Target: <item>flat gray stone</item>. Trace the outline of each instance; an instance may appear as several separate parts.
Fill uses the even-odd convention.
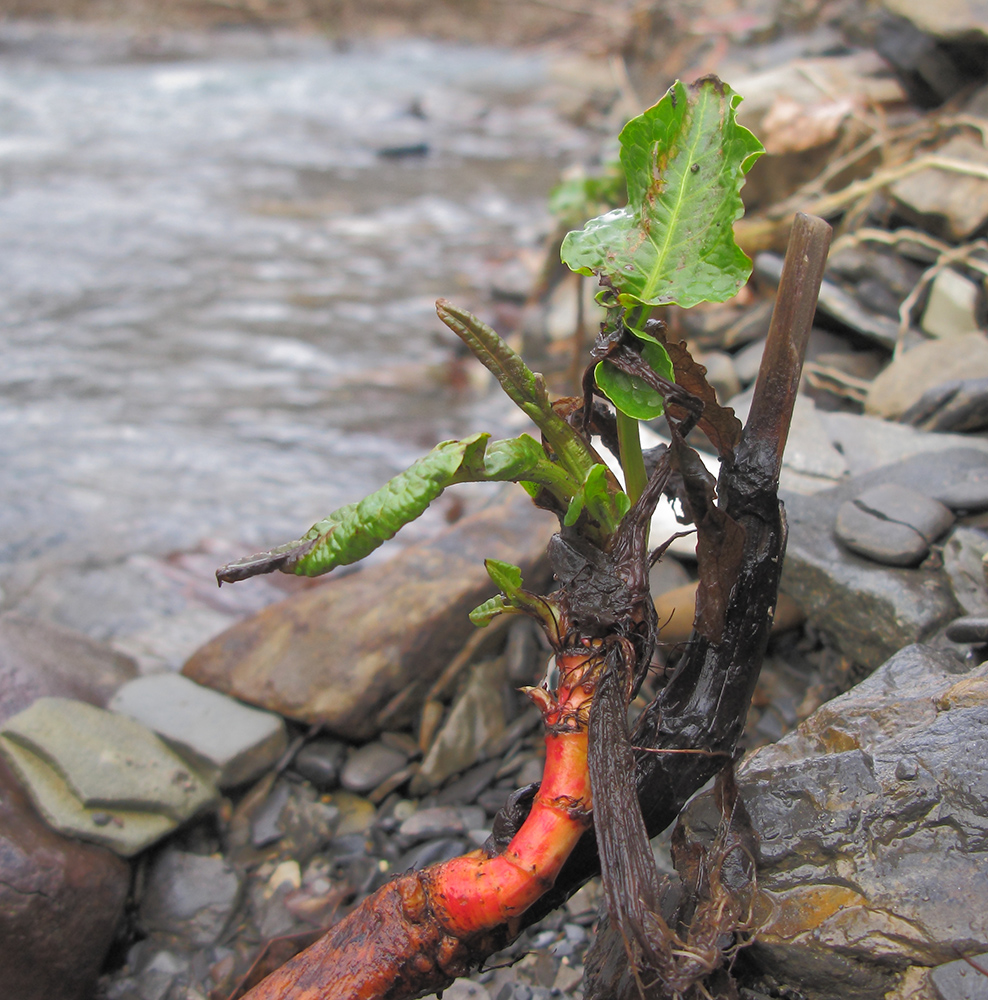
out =
[[[988,616],[965,616],[952,621],[946,630],[946,637],[953,642],[962,643],[981,643],[988,642]]]
[[[346,756],[346,745],[339,741],[330,739],[316,739],[302,747],[294,759],[292,765],[293,769],[319,789],[333,789],[339,785],[341,772]]]
[[[167,848],[160,853],[151,866],[146,890],[139,908],[139,923],[145,931],[177,935],[196,948],[214,944],[221,936],[240,899],[242,888],[241,878],[227,861],[219,857],[203,856]]]
[[[951,268],[946,268],[935,277],[929,289],[929,296],[920,323],[921,328],[930,336],[936,338],[950,338],[960,334],[979,330],[978,314],[980,293],[978,285]]]
[[[938,966],[930,974],[930,979],[939,1000],[988,1000],[988,973],[979,970],[988,970],[988,952],[978,955],[970,956],[971,962],[961,959]]]
[[[921,534],[908,525],[888,520],[861,506],[856,499],[842,502],[838,510],[835,528],[836,537],[851,551],[868,559],[885,565],[909,567],[919,565],[928,554],[930,545]]]
[[[231,788],[256,778],[277,762],[287,746],[287,735],[284,721],[276,714],[247,706],[219,692],[202,686],[180,675],[168,673],[137,678],[121,687],[109,704],[111,710],[134,718],[153,730],[203,774],[208,776],[221,788]]]
[[[405,767],[408,759],[405,753],[376,741],[362,747],[350,756],[342,770],[340,782],[343,787],[355,793],[363,793],[371,791],[384,781]]]
[[[1,731],[6,739],[35,755],[60,776],[85,809],[114,809],[160,813],[179,823],[185,821],[215,799],[217,790],[143,725],[133,719],[69,699],[44,698],[6,723]]]
[[[955,519],[950,509],[940,502],[915,489],[893,483],[884,483],[868,488],[856,498],[855,503],[864,510],[889,521],[904,524],[917,532],[929,543],[934,542],[950,528]]]
[[[471,830],[480,828],[486,821],[486,815],[483,809],[477,806],[456,807],[452,806],[438,806],[420,810],[404,821],[399,828],[399,835],[409,846],[420,841],[434,838],[465,835]]]

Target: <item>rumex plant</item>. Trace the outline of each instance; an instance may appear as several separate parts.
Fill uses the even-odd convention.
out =
[[[470,615],[479,627],[501,614],[526,614],[540,621],[556,662],[543,685],[526,689],[546,723],[546,763],[542,781],[511,796],[483,849],[418,872],[402,874],[366,900],[315,944],[251,990],[249,1000],[411,997],[443,987],[493,954],[600,870],[610,922],[588,963],[588,995],[683,996],[707,983],[746,931],[752,899],[754,845],[729,767],[767,640],[785,537],[776,492],[778,472],[802,351],[761,382],[752,408],[758,438],[746,438],[732,411],[721,407],[684,345],[668,342],[657,308],[729,299],[748,279],[751,264],[733,240],[732,224],[743,214],[739,188],[762,146],[734,117],[739,97],[717,78],[705,77],[689,87],[677,82],[660,102],[627,124],[619,136],[629,204],[590,221],[563,241],[562,258],[572,269],[597,278],[606,315],[577,396],[551,400],[544,382],[488,325],[443,299],[436,303],[439,317],[491,372],[540,433],[494,442],[487,433],[441,444],[370,497],[332,513],[298,540],[218,570],[221,583],[273,570],[313,576],[361,559],[421,513],[448,486],[462,482],[518,482],[561,522],[547,552],[559,589],[540,595],[526,589],[518,567],[490,559],[485,565],[499,592]],[[628,733],[628,707],[649,669],[658,631],[647,571],[665,546],[650,549],[650,519],[663,493],[678,499],[696,531],[700,580],[694,638],[675,675]],[[677,909],[668,902],[647,841],[672,821],[690,793],[719,771],[724,828],[708,848],[677,839],[677,862],[690,888]],[[794,277],[799,317],[778,325],[776,340],[806,334],[820,276]],[[725,469],[717,486],[685,439],[695,426],[708,436]],[[643,456],[637,425],[665,413],[670,444]],[[599,446],[619,457],[623,484],[599,455]],[[826,238],[818,231],[806,262],[826,254]]]

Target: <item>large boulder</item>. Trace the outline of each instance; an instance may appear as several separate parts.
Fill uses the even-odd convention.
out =
[[[911,990],[896,996],[933,996],[922,982],[932,968],[984,950],[988,909],[988,663],[966,672],[959,658],[915,644],[902,650],[848,693],[827,703],[791,734],[751,755],[738,772],[739,787],[759,838],[760,929],[751,955],[765,969],[812,1000],[879,1000],[905,980]],[[685,819],[695,830],[710,829],[718,817],[709,794],[693,803]]]
[[[432,540],[408,548],[391,560],[339,578],[286,599],[233,626],[194,654],[182,669],[186,676],[253,704],[307,723],[322,722],[327,730],[349,739],[368,739],[382,729],[382,720],[392,727],[410,716],[423,694],[473,630],[467,613],[496,591],[484,568],[485,557],[520,564],[528,586],[537,586],[545,548],[558,523],[552,515],[536,510],[521,489],[513,488],[490,505],[454,524]]]
[[[106,849],[60,835],[43,822],[2,760],[0,762],[0,993],[11,1000],[90,1000],[103,962],[122,916],[130,882],[130,865]]]

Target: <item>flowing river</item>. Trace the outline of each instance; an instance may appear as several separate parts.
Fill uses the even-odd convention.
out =
[[[433,303],[442,294],[469,305],[484,301],[492,264],[537,241],[548,225],[544,200],[562,165],[587,151],[588,138],[563,120],[546,93],[547,67],[534,55],[410,41],[339,49],[327,41],[258,35],[188,36],[173,48],[91,31],[32,30],[7,24],[0,34],[0,323],[3,337],[0,403],[0,580],[5,602],[107,638],[126,628],[127,598],[99,607],[97,576],[138,552],[160,557],[216,537],[250,548],[288,540],[324,514],[376,487],[438,440],[485,427],[484,405],[449,377],[456,345],[435,317]]]

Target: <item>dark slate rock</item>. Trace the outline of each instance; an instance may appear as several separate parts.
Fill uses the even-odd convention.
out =
[[[130,882],[130,866],[109,850],[58,834],[39,817],[4,762],[0,760],[0,985],[0,995],[18,1000],[88,1000],[94,994],[96,981],[124,908]]]
[[[940,537],[954,522],[954,515],[945,505],[917,490],[891,483],[886,483],[871,487],[857,497],[855,501],[858,506],[871,513],[888,520],[904,524],[918,532],[926,541],[931,543]]]
[[[399,872],[410,870],[420,870],[434,864],[454,858],[466,852],[469,848],[465,841],[459,838],[441,838],[434,840],[428,841],[413,848],[403,854],[395,866],[395,870]]]
[[[281,819],[289,800],[291,791],[286,781],[281,781],[274,788],[266,800],[254,813],[251,819],[251,841],[254,847],[260,848],[280,840],[285,834]]]
[[[373,790],[382,782],[404,768],[407,763],[407,756],[402,752],[377,741],[362,747],[351,755],[342,769],[340,780],[343,787],[355,793],[364,793]]]
[[[502,758],[495,758],[474,767],[442,789],[437,796],[437,805],[448,805],[471,804],[475,802],[480,794],[491,784],[502,763]]]
[[[930,980],[940,1000],[988,1000],[988,974],[982,970],[988,970],[988,952],[980,955],[971,956],[971,962],[961,959],[938,966],[930,973]]]
[[[212,945],[219,939],[239,901],[242,888],[241,878],[227,861],[218,857],[197,855],[165,847],[151,866],[147,889],[140,906],[139,921],[146,931],[176,935],[197,948]]]
[[[346,755],[346,745],[333,739],[316,739],[302,747],[294,759],[292,767],[299,774],[320,789],[329,790],[336,788],[339,784],[341,771]]]
[[[929,545],[920,533],[908,525],[884,518],[862,507],[857,500],[850,500],[840,504],[835,525],[835,535],[851,551],[872,561],[886,565],[910,567],[918,565],[929,554]]]
[[[399,828],[399,836],[403,842],[409,846],[417,842],[425,840],[467,834],[470,830],[482,827],[487,819],[483,808],[476,806],[455,807],[451,806],[437,806],[420,810],[404,821]]]
[[[957,619],[949,624],[946,630],[946,637],[953,642],[962,643],[981,643],[988,642],[988,617],[982,616],[966,616]]]
[[[899,417],[900,421],[933,432],[948,432],[961,433],[979,431],[988,428],[988,377],[947,381],[928,390]]]

